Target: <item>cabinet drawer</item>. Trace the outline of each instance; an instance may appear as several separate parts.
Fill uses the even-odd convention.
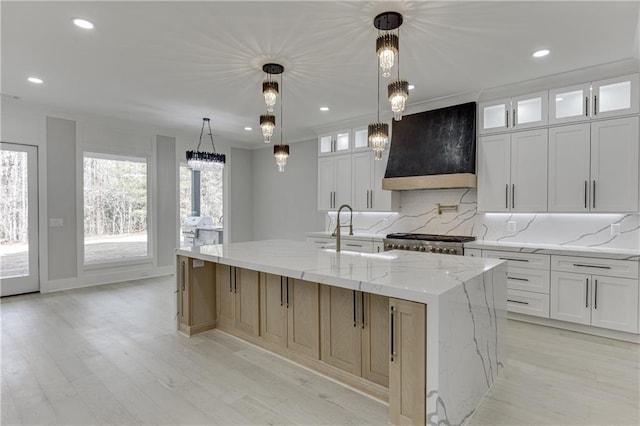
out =
[[[341,238],[341,250],[348,251],[362,252],[369,253],[374,253],[374,245],[373,241],[352,240],[347,238]]]
[[[548,270],[544,270],[521,268],[512,267],[508,267],[507,279],[508,289],[526,291],[538,293],[549,294],[550,284],[550,273]]]
[[[334,244],[335,244],[335,240],[329,239],[331,238],[313,237],[307,237],[306,241],[309,242],[313,243],[316,247],[321,248],[323,248],[329,245]]]
[[[555,255],[551,257],[551,269],[556,271],[591,274],[595,274],[607,276],[612,276],[626,278],[638,278],[638,261],[632,261],[579,257],[563,256]]]
[[[535,316],[549,318],[549,295],[547,294],[534,293],[523,291],[508,289],[507,292],[507,308],[509,312],[513,312]]]
[[[550,256],[548,255],[501,251],[483,250],[482,253],[484,258],[493,258],[507,260],[509,268],[515,267],[518,268],[549,269],[550,261]]]
[[[480,249],[476,249],[464,248],[464,256],[475,257],[482,257],[481,254],[482,254]]]

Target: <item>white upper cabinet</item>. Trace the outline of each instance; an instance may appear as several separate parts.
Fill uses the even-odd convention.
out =
[[[356,210],[372,210],[373,178],[373,151],[354,153],[352,156],[352,207]]]
[[[551,90],[549,92],[549,99],[550,103],[549,112],[549,124],[557,124],[584,120],[588,120],[590,116],[591,104],[591,97],[590,84],[581,84],[568,87]]]
[[[557,124],[618,116],[638,113],[640,109],[639,86],[639,74],[630,75],[561,88],[550,90],[549,95],[550,108],[549,113],[549,124]]]
[[[481,134],[511,130],[522,129],[539,126],[547,124],[548,110],[548,91],[542,91],[534,93],[511,98],[485,102],[481,103],[479,107],[480,123],[479,131]]]
[[[638,113],[640,109],[638,92],[639,88],[639,74],[632,75],[615,78],[594,82],[592,87],[593,101],[593,116],[597,118],[603,118],[621,115]]]
[[[353,145],[352,149],[355,153],[355,151],[366,151],[370,150],[368,140],[368,127],[360,128],[353,129]]]
[[[591,211],[598,212],[634,212],[638,211],[639,125],[640,117],[628,117],[619,119],[602,121],[591,123]]]
[[[350,130],[335,132],[319,136],[318,141],[319,155],[328,155],[333,154],[346,153],[351,151],[351,134]]]
[[[488,212],[541,212],[547,210],[547,128],[516,133],[486,136],[480,138],[478,157],[478,210]]]
[[[638,212],[639,122],[639,117],[622,118],[549,128],[549,212]]]
[[[318,210],[333,210],[337,209],[343,204],[351,204],[351,154],[321,158],[318,161]]]

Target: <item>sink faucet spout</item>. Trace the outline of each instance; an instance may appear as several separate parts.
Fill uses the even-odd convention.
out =
[[[349,235],[353,235],[353,228],[352,224],[353,220],[353,210],[348,204],[342,204],[338,210],[336,221],[336,228],[332,236],[336,236],[336,252],[341,252],[341,228],[348,225],[341,225],[340,219],[340,215],[343,209],[345,208],[349,209],[350,213],[350,219],[348,227],[349,227]]]

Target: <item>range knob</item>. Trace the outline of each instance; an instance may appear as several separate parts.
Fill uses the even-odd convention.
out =
[[[449,249],[447,248],[443,248],[442,251],[442,253],[447,254],[449,253]]]
[[[419,250],[423,252],[427,251],[426,250],[426,247],[422,246],[420,246]]]
[[[456,248],[452,248],[451,250],[450,248],[450,254],[457,254],[457,250]]]
[[[442,253],[442,249],[441,247],[437,247],[436,250],[437,253]]]
[[[391,247],[394,249],[396,249],[400,247],[396,244],[392,244]]]
[[[409,246],[408,245],[404,245],[401,247],[405,250],[408,250],[409,248]]]
[[[388,243],[384,246],[386,246],[386,248],[392,248],[393,245],[390,243]]]
[[[429,245],[429,250],[431,253],[435,253],[436,251],[436,249],[434,247],[430,246]]]

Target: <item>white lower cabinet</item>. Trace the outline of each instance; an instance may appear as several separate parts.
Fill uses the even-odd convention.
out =
[[[346,251],[369,253],[376,253],[384,251],[382,241],[372,240],[374,239],[353,238],[345,235],[341,235],[341,250]],[[330,248],[335,248],[336,242],[336,237],[307,237],[305,241],[314,243],[319,249]]]
[[[507,294],[507,308],[509,312],[513,312],[530,315],[548,318],[549,316],[549,302],[550,298],[548,294],[542,294],[525,291],[514,290],[508,287]]]
[[[634,333],[638,333],[638,279],[633,279],[574,273],[551,271],[551,318],[577,323]]]

